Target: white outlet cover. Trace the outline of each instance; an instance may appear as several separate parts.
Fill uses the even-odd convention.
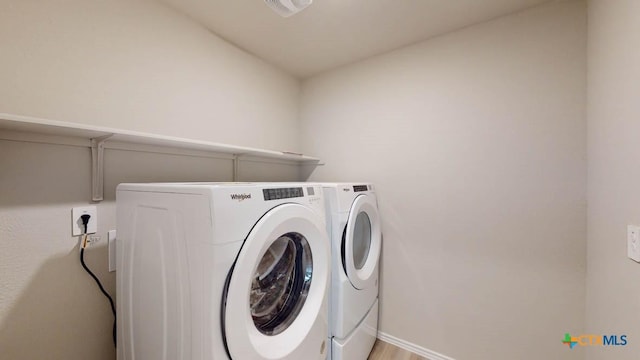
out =
[[[627,254],[629,258],[637,262],[640,262],[640,226],[628,225],[627,230]]]
[[[87,230],[87,234],[92,234],[97,232],[97,206],[86,206],[84,207],[76,207],[72,208],[72,232],[73,236],[78,236],[84,234],[84,229],[81,218],[82,215],[87,214],[91,216],[88,223]]]

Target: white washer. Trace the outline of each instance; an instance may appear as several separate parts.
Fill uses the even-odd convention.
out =
[[[117,359],[122,360],[200,360],[222,359],[243,360],[281,359],[286,360],[325,359],[329,349],[326,336],[328,329],[328,290],[330,278],[330,247],[326,231],[324,201],[321,187],[313,184],[287,183],[257,184],[181,183],[177,184],[120,184],[117,189],[117,324],[118,338]]]
[[[330,307],[330,327],[331,355],[332,360],[366,360],[376,340],[378,319],[378,291],[379,261],[382,240],[380,220],[377,205],[377,198],[372,184],[364,183],[323,183],[327,215],[327,228],[331,238],[332,248],[332,279]]]

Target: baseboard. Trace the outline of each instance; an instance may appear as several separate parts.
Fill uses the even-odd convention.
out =
[[[425,348],[406,341],[382,332],[377,332],[377,338],[383,341],[426,358],[430,360],[455,360],[455,359]]]

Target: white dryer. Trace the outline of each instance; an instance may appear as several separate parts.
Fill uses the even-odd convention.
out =
[[[327,228],[331,238],[332,248],[332,279],[330,307],[330,328],[331,356],[332,360],[366,360],[376,340],[378,319],[378,291],[379,261],[382,240],[380,220],[377,205],[377,198],[372,184],[362,183],[323,183],[327,215]]]
[[[117,359],[122,360],[264,360],[326,359],[329,348],[326,336],[328,329],[328,290],[330,278],[330,247],[326,231],[324,203],[321,186],[311,184],[287,183],[258,184],[176,183],[172,184],[120,184],[117,189],[117,322],[118,340]]]

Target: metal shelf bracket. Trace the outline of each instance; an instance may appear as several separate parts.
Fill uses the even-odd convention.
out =
[[[110,134],[101,137],[93,138],[91,140],[92,168],[92,201],[98,202],[103,200],[104,192],[104,142],[114,134]]]
[[[239,155],[237,154],[233,154],[233,170],[232,181],[237,182],[238,180],[239,162]]]

